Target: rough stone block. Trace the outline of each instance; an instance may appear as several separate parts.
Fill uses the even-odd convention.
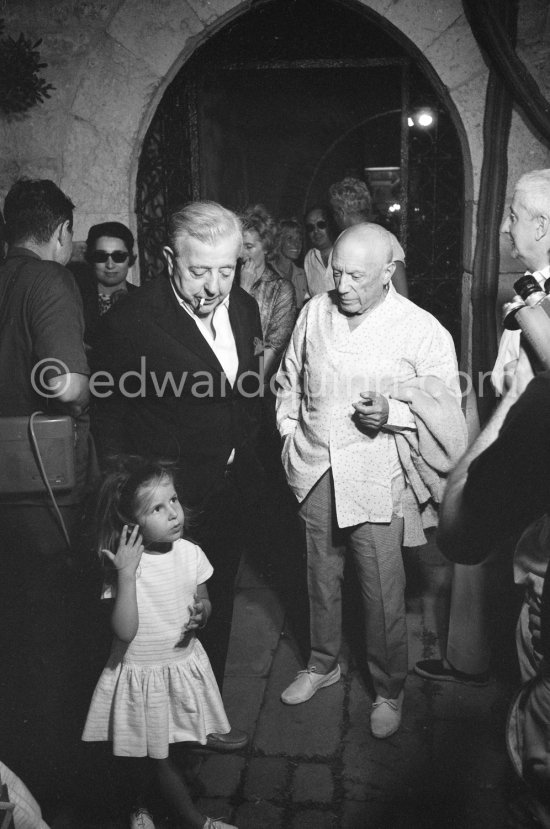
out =
[[[109,34],[137,56],[146,61],[157,76],[165,76],[179,60],[182,53],[188,46],[188,40],[202,31],[204,26],[194,12],[190,12],[190,8],[179,0],[126,0],[111,21],[108,28]]]
[[[233,677],[225,676],[223,686],[223,701],[229,721],[233,727],[246,731],[252,739],[263,700],[267,683],[266,679],[262,678],[248,677],[245,682],[241,677]]]
[[[14,120],[10,124],[10,139],[14,150],[13,154],[19,159],[26,157],[33,159],[35,164],[37,159],[48,157],[56,160],[59,156],[59,149],[63,146],[70,121],[65,110],[60,108],[57,101],[48,101],[33,110],[32,121],[29,116]],[[55,164],[61,165],[61,159]],[[45,178],[43,174],[38,178]]]
[[[204,814],[210,817],[215,817],[225,819],[225,822],[233,823],[232,818],[234,810],[227,799],[221,798],[207,797],[209,798],[200,798],[196,803],[197,808]],[[172,821],[166,829],[172,829],[173,824]]]
[[[113,131],[105,135],[87,123],[75,119],[71,126],[64,154],[64,173],[60,186],[73,200],[78,210],[102,214],[128,211],[129,193],[129,173],[131,148],[127,140],[119,133]]]
[[[477,721],[467,722],[463,721],[457,722],[439,722],[434,726],[433,747],[434,767],[438,776],[445,780],[454,779],[464,786],[483,789],[496,789],[505,779],[509,765],[505,745],[503,725],[497,728],[489,721],[481,722]]]
[[[201,766],[198,777],[211,797],[231,797],[235,792],[240,782],[242,772],[245,765],[245,759],[234,754],[224,755],[213,754],[205,759]]]
[[[438,38],[428,45],[425,51],[425,56],[437,69],[442,82],[450,89],[456,88],[486,69],[482,55],[465,16],[461,14],[449,27],[444,30]]]
[[[452,682],[427,681],[434,689],[432,701],[432,708],[434,719],[458,720],[489,721],[491,709],[494,703],[497,690],[496,683],[492,682],[488,686],[479,688],[464,685]]]
[[[251,801],[275,799],[284,796],[287,773],[287,764],[285,760],[278,758],[253,758],[250,762],[247,772],[244,793],[245,798]]]
[[[114,131],[121,133],[128,141],[133,141],[139,132],[149,100],[161,80],[154,74],[147,63],[119,43],[109,38],[105,38],[88,58],[80,77],[78,86],[71,110],[74,115],[90,124],[100,132],[107,135]]]
[[[284,829],[283,818],[283,810],[271,804],[264,801],[246,803],[239,807],[234,820],[240,829],[257,829],[260,827],[265,827],[265,829]]]
[[[194,12],[201,21],[207,24],[217,21],[221,16],[242,5],[241,0],[186,0],[187,4]]]
[[[241,676],[264,677],[268,675],[279,640],[284,619],[284,612],[278,597],[274,591],[266,587],[241,590],[236,593],[230,644],[227,660],[226,676]]]
[[[399,29],[423,52],[464,13],[460,0],[433,0],[429,4],[422,0],[398,0],[398,2],[392,2],[387,8],[384,16]]]
[[[92,212],[80,210],[80,206],[78,204],[74,217],[74,225],[73,242],[77,242],[85,246],[88,230],[92,225],[108,221],[116,221],[128,225],[136,238],[135,216],[128,212],[128,206],[123,210],[119,212],[106,211],[104,212]],[[138,284],[137,278],[138,266],[137,262],[129,272],[129,277]]]
[[[344,691],[342,681],[319,691],[314,697],[307,702],[296,706],[286,706],[280,700],[280,694],[295,676],[297,671],[303,667],[289,640],[283,639],[277,649],[255,738],[255,744],[258,749],[267,754],[284,754],[310,757],[317,756],[327,757],[333,754],[339,746],[343,716],[343,705]]]
[[[301,810],[298,814],[294,815],[291,825],[292,829],[332,829],[335,825],[336,815],[333,811],[307,810]]]
[[[468,138],[471,166],[466,154],[466,173],[471,167],[473,174],[473,198],[477,199],[479,188],[479,179],[483,157],[483,123],[487,82],[488,76],[487,70],[485,67],[476,77],[454,88],[452,97],[463,124],[465,133]],[[467,181],[467,193],[469,188]]]
[[[343,780],[347,798],[358,801],[378,797],[389,798],[400,793],[406,796],[421,783],[423,774],[429,758],[429,736],[428,703],[417,682],[409,678],[406,687],[402,723],[398,732],[387,740],[378,740],[371,736],[369,723],[371,700],[358,679],[353,676],[350,694],[349,711],[349,725],[344,741],[344,767]]]
[[[293,800],[297,802],[304,801],[313,801],[318,803],[331,802],[333,798],[334,788],[333,779],[330,767],[324,764],[304,763],[300,763],[295,771],[293,781],[293,787],[294,793]]]
[[[22,177],[33,179],[51,179],[61,187],[69,196],[72,200],[72,194],[60,184],[62,165],[61,160],[56,156],[47,156],[39,155],[23,156],[17,158],[17,178]],[[12,180],[9,185],[13,184]]]

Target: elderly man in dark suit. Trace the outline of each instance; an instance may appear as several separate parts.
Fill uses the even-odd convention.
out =
[[[169,243],[163,251],[168,267],[168,279],[159,279],[142,287],[106,315],[99,346],[92,358],[95,368],[109,373],[97,399],[95,430],[102,455],[124,452],[159,456],[175,461],[182,500],[195,508],[198,520],[190,533],[201,543],[216,571],[209,585],[214,611],[208,626],[208,650],[217,678],[221,679],[231,620],[233,584],[240,553],[238,523],[254,512],[256,493],[261,490],[262,472],[255,450],[262,382],[259,357],[263,345],[258,303],[234,283],[235,266],[242,246],[241,224],[234,213],[211,201],[188,204],[170,217]]]

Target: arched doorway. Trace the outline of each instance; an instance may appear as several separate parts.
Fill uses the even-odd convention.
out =
[[[213,35],[185,64],[167,90],[150,125],[143,144],[137,176],[136,199],[142,279],[154,279],[163,269],[160,251],[166,237],[166,214],[180,203],[197,198],[212,198],[238,211],[250,203],[261,201],[278,216],[302,214],[311,204],[325,201],[328,185],[348,174],[367,179],[374,192],[379,221],[395,231],[405,248],[411,298],[435,314],[452,333],[459,348],[464,188],[464,168],[459,138],[445,93],[376,15],[362,7],[329,0],[270,0],[258,5]],[[428,129],[408,120],[422,108],[430,108],[434,120]]]

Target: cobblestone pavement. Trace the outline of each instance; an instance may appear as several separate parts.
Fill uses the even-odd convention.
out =
[[[512,657],[497,665],[496,676],[485,689],[423,680],[411,672],[407,680],[402,727],[390,740],[374,740],[368,726],[372,698],[353,639],[358,628],[353,601],[348,612],[348,644],[342,658],[343,680],[319,692],[308,703],[287,707],[280,702],[280,693],[304,663],[296,637],[301,620],[284,611],[280,595],[245,566],[241,570],[224,691],[225,704],[232,724],[249,732],[251,739],[246,750],[230,756],[197,751],[187,770],[201,809],[211,816],[223,816],[241,829],[425,829],[500,829],[530,825],[519,809],[521,791],[508,762],[504,740],[506,713],[515,682]],[[433,546],[409,562],[408,614],[410,667],[419,659],[439,655],[440,635],[444,634],[450,572]],[[127,817],[104,821],[81,816],[78,829],[121,829],[128,826]],[[75,828],[74,817],[56,821],[54,829]],[[170,821],[154,813],[158,829],[171,829]]]

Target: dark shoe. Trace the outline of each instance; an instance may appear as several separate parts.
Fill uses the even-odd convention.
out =
[[[430,659],[417,662],[414,668],[414,672],[425,679],[431,680],[455,682],[476,687],[482,687],[487,685],[490,680],[490,674],[488,671],[480,674],[471,674],[462,672],[450,667],[446,667],[445,663],[440,659]]]
[[[215,751],[224,753],[236,751],[244,748],[248,744],[249,738],[246,732],[233,728],[227,734],[217,733],[207,735],[206,748]]]

